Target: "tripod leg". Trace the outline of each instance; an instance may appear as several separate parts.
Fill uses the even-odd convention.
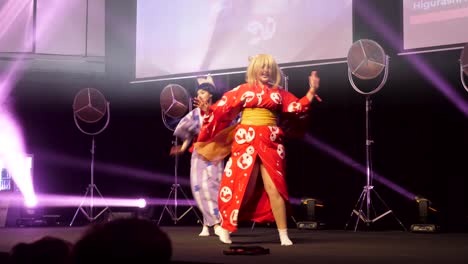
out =
[[[70,222],[69,226],[72,226],[74,222],[76,217],[77,217],[79,211],[82,210],[83,210],[82,207],[88,195],[88,193],[90,189],[90,187],[88,186],[82,200],[73,217],[71,222]],[[90,217],[85,213],[87,212],[83,212],[88,219]]]
[[[106,203],[106,207],[101,210],[97,215],[92,218],[93,222],[95,220],[107,210],[111,211],[108,205],[103,196],[95,184],[90,188],[94,188],[94,189],[98,194],[101,198],[102,200],[103,198],[105,205]]]
[[[80,207],[78,207],[77,210],[76,210],[74,215],[69,225],[71,227],[72,226],[74,222],[76,217],[77,217]]]
[[[360,195],[352,211],[351,212],[350,216],[346,224],[344,229],[346,230],[351,220],[352,220],[353,214],[355,214],[355,211],[358,207],[360,203],[363,198],[365,190],[363,190]]]
[[[161,221],[165,211],[167,210],[167,211],[171,216],[172,218],[170,219],[174,219],[173,215],[172,214],[169,210],[167,206],[168,206],[169,202],[170,199],[174,191],[175,187],[173,186],[172,185],[171,190],[169,194],[167,199],[160,216],[158,221],[158,225],[160,224],[160,220]]]
[[[395,214],[388,206],[385,202],[375,190],[374,191],[374,192],[378,199],[380,200],[387,210],[387,211],[391,212],[394,217],[401,227],[406,231],[408,231],[401,221],[399,219]]]
[[[161,214],[158,221],[158,225],[159,225],[161,221],[165,211],[167,211],[171,216],[174,223],[175,224],[185,216],[191,209],[194,212],[197,218],[200,223],[204,223],[203,222],[199,215],[196,211],[196,208],[193,206],[191,201],[183,190],[181,186],[178,184],[173,184],[165,205]],[[177,214],[177,192],[179,189],[187,202],[190,206],[182,215],[178,217]],[[169,202],[169,201],[174,194],[174,211],[171,211],[168,206]]]
[[[291,218],[295,225],[296,223],[297,225],[297,222],[294,216],[292,215],[291,214]]]
[[[350,222],[351,221],[355,210],[358,206],[362,198],[363,194],[363,193],[362,191],[353,209],[350,214],[350,216],[346,224],[345,223],[345,227],[344,229],[346,230]]]
[[[193,210],[193,211],[197,218],[200,223],[204,223],[203,222],[199,215],[196,211],[193,205],[192,205],[190,200],[186,194],[180,186],[178,187],[180,187],[180,191],[181,191],[185,198],[188,203],[189,205],[190,203],[190,208],[188,209],[187,210],[184,214],[180,216],[178,220],[183,219],[181,218],[191,210]]]
[[[364,216],[363,213],[362,209],[366,200],[368,195],[369,195],[369,190],[365,187],[362,194],[363,194],[362,197],[361,202],[359,207],[359,211],[354,210],[354,211],[357,216],[354,231],[356,232],[358,227],[359,221],[359,220],[363,220],[361,221],[368,223],[367,218],[367,216]]]

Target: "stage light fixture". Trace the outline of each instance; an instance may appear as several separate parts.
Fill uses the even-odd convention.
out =
[[[373,79],[377,77],[382,71],[388,67],[388,58],[383,49],[378,43],[372,40],[366,39],[362,39],[357,41],[351,46],[349,50],[347,59],[349,68],[351,73],[360,79],[367,80]]]
[[[429,218],[429,213],[436,213],[437,211],[435,208],[431,207],[431,201],[423,196],[417,195],[414,199],[418,205],[418,219],[419,223],[411,225],[410,229],[412,233],[413,232],[418,232],[431,233],[436,232],[439,230],[439,226],[433,223],[430,223]]]
[[[88,123],[94,123],[100,120],[106,113],[108,109],[108,103],[102,93],[96,89],[92,88],[86,88],[79,91],[76,95],[74,99],[73,106],[74,115],[82,121]]]
[[[190,96],[184,87],[177,84],[169,84],[161,91],[160,98],[160,103],[163,115],[173,118],[180,118],[184,116],[187,112],[191,110],[190,107]]]
[[[306,229],[313,230],[318,229],[324,226],[324,222],[319,222],[316,216],[316,207],[320,208],[324,207],[323,202],[314,198],[304,198],[302,199],[301,200],[301,208],[303,209],[304,215],[304,221],[297,221],[296,225],[298,229]]]

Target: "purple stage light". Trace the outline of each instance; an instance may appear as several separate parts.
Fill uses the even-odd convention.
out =
[[[0,157],[12,176],[19,189],[23,195],[27,206],[34,206],[37,202],[32,182],[31,171],[27,166],[22,133],[21,128],[11,114],[6,108],[6,102],[8,99],[10,92],[16,84],[22,73],[24,60],[23,59],[27,53],[23,53],[16,57],[16,60],[9,64],[0,76],[0,153]],[[15,21],[15,17],[19,15],[26,8],[31,8],[32,1],[28,0],[12,0],[6,2],[0,10],[0,38],[7,30],[11,21]],[[66,6],[66,1],[56,1],[55,6],[49,9],[46,22],[36,27],[35,35],[36,39],[40,38],[41,34],[46,27],[50,27],[55,13]],[[23,44],[25,47],[31,44],[32,40],[28,39]]]
[[[308,133],[304,137],[305,142],[317,148],[330,156],[334,158],[367,176],[367,168],[342,152],[327,144],[319,140]],[[409,199],[413,200],[416,194],[414,194],[395,183],[374,172],[370,172],[373,174],[373,179],[374,179],[383,184],[392,190]]]
[[[31,167],[32,163],[25,153],[23,139],[21,131],[16,121],[8,111],[0,108],[0,159],[11,175],[19,189],[23,194],[28,205],[33,206],[37,201],[32,183]]]
[[[174,183],[174,176],[150,171],[119,164],[109,163],[96,161],[94,166],[95,171],[102,172],[107,174],[111,174],[116,177],[123,177],[131,179],[135,179],[153,182],[168,183]],[[42,156],[50,160],[53,160],[61,164],[69,166],[76,168],[80,168],[85,169],[89,168],[89,161],[85,159],[73,157],[64,153],[53,153],[45,151],[41,151]],[[178,177],[178,183],[182,185],[189,186],[191,181],[187,177],[182,178]]]
[[[141,198],[135,198],[129,197],[125,198],[119,197],[110,197],[106,198],[98,197],[94,197],[92,201],[91,198],[87,197],[83,198],[82,196],[69,195],[47,194],[37,194],[37,200],[36,207],[76,207],[80,206],[85,207],[93,205],[93,207],[133,207],[144,208],[148,204],[145,199]],[[21,206],[25,202],[24,198],[19,195],[11,195],[6,196],[0,196],[3,199],[9,199],[11,203],[17,206]]]

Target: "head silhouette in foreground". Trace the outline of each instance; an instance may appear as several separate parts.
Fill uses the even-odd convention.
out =
[[[9,263],[19,264],[32,263],[41,263],[58,264],[69,263],[69,259],[71,252],[73,244],[70,242],[60,238],[50,236],[46,236],[42,238],[31,243],[19,243],[14,246],[10,252]]]
[[[112,221],[91,226],[81,239],[76,242],[72,255],[72,263],[88,263],[98,261],[105,261],[101,263],[120,263],[124,262],[131,263],[143,263],[147,262],[156,263],[169,263],[172,255],[172,247],[171,242],[167,234],[160,229],[156,224],[146,219],[132,218],[126,219],[117,219]]]

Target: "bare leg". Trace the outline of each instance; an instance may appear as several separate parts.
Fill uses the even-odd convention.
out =
[[[242,202],[241,207],[249,200],[253,193],[255,189],[255,184],[256,184],[259,171],[260,163],[257,161],[254,165],[254,166],[251,173],[248,184],[247,184],[246,188]]]
[[[269,198],[276,224],[280,235],[281,245],[289,246],[293,244],[289,238],[287,232],[287,219],[285,202],[283,198],[278,191],[271,178],[268,172],[262,163],[260,165],[260,170],[265,189]]]
[[[287,229],[287,223],[286,210],[285,203],[283,198],[278,191],[271,178],[269,174],[263,164],[260,164],[260,170],[263,182],[271,204],[273,213],[278,229]]]

